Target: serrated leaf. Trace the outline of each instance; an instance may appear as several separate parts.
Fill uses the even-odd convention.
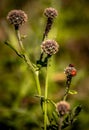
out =
[[[77,94],[77,91],[73,90],[69,90],[69,94],[73,94],[71,95],[76,94]]]

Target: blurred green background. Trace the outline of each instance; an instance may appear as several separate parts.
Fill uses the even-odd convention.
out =
[[[37,95],[36,86],[32,72],[28,69],[26,65],[9,47],[4,44],[4,41],[9,40],[11,44],[17,48],[18,47],[16,39],[14,30],[12,26],[7,23],[6,17],[9,11],[13,9],[21,9],[25,11],[28,15],[28,22],[20,29],[22,34],[28,36],[23,40],[24,46],[32,61],[34,64],[38,58],[39,60],[40,50],[40,46],[42,39],[42,37],[46,22],[46,19],[43,14],[44,9],[48,7],[53,7],[57,9],[59,15],[55,20],[52,28],[49,34],[48,38],[54,39],[59,43],[60,47],[59,51],[52,59],[50,68],[49,91],[48,97],[55,102],[60,101],[64,93],[65,87],[65,77],[63,72],[65,67],[70,63],[74,64],[77,70],[77,74],[74,78],[71,85],[72,89],[78,91],[78,94],[74,95],[70,95],[68,99],[72,107],[77,106],[75,105],[82,104],[83,109],[73,126],[66,128],[66,130],[89,130],[89,1],[87,0],[40,0],[1,0],[0,3],[0,130],[40,130],[43,125],[43,118],[42,113],[39,102],[39,99],[35,97],[36,93]],[[43,69],[43,73],[40,73],[40,80],[43,94],[44,92],[44,82],[45,74]]]

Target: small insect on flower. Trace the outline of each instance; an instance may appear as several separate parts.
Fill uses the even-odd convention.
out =
[[[75,76],[76,76],[77,72],[77,71],[74,66],[75,65],[69,64],[69,66],[65,68],[64,72],[66,75]]]
[[[22,25],[26,22],[28,18],[26,13],[24,11],[20,10],[12,10],[8,13],[7,17],[7,21],[8,19],[9,23],[14,25],[15,29],[19,29],[20,25]]]

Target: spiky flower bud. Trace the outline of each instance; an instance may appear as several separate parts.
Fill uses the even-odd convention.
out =
[[[8,13],[7,17],[7,21],[8,20],[10,24],[13,24],[16,30],[19,29],[20,25],[22,25],[26,22],[28,18],[26,13],[24,11],[20,10],[12,10]]]
[[[57,42],[53,40],[45,40],[47,41],[43,41],[41,46],[42,52],[46,53],[46,54],[51,56],[52,55],[58,52],[58,50],[59,46]]]
[[[71,64],[69,64],[69,66],[65,68],[64,72],[66,75],[75,76],[77,72],[77,71],[73,65]]]
[[[64,101],[61,101],[57,103],[56,108],[60,116],[63,116],[69,112],[70,108],[70,104],[68,102]]]
[[[52,19],[56,17],[58,15],[57,10],[51,7],[47,8],[46,8],[44,12],[44,15],[48,18],[52,18]]]
[[[51,7],[50,8],[46,8],[44,11],[44,15],[47,17],[47,21],[45,29],[43,36],[43,39],[41,40],[45,40],[44,39],[48,34],[51,29],[53,23],[53,19],[58,15],[57,10]]]

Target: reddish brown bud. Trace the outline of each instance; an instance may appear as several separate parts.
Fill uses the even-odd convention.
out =
[[[57,10],[53,9],[55,8],[49,7],[51,8],[46,8],[44,12],[44,15],[49,18],[54,18],[58,15]]]
[[[15,29],[19,29],[19,26],[25,23],[27,20],[28,19],[26,13],[24,11],[20,10],[12,10],[8,13],[7,18],[7,19],[10,23],[11,25],[12,23],[15,27]]]
[[[49,55],[52,55],[58,52],[58,50],[59,46],[57,42],[53,40],[47,40],[43,42],[42,43],[41,48],[43,52]]]
[[[64,101],[60,101],[59,103],[58,101],[56,108],[57,110],[61,117],[62,116],[63,116],[69,112],[70,108],[70,104],[68,102]]]

